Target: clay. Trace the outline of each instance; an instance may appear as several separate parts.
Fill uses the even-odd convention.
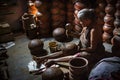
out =
[[[54,67],[49,67],[51,68],[47,68],[43,73],[42,76],[42,80],[63,80],[64,76],[63,72],[60,68]]]
[[[109,4],[105,7],[105,11],[107,14],[114,15],[114,14],[116,10],[114,6],[110,4]]]
[[[114,26],[117,28],[120,28],[120,19],[116,18],[114,22]]]
[[[112,32],[114,28],[115,27],[108,24],[104,24],[103,29],[104,31],[108,33],[112,33]]]
[[[106,15],[104,18],[104,22],[110,25],[113,25],[114,20],[114,16],[107,14]]]

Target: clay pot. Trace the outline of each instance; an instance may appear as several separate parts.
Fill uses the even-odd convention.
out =
[[[107,14],[114,15],[115,11],[116,11],[114,6],[110,4],[109,4],[105,7],[105,11]]]
[[[36,1],[34,3],[36,7],[39,7],[42,3],[42,2],[38,0],[34,0]]]
[[[107,0],[105,1],[109,4],[116,4],[117,0]]]
[[[66,47],[62,47],[61,50],[66,53],[70,53],[68,54],[73,53],[71,55],[78,51],[78,46],[74,43],[68,43],[64,46]]]
[[[109,33],[105,32],[104,32],[102,36],[104,42],[106,42],[110,43],[110,41],[112,37]]]
[[[76,19],[74,21],[75,25],[80,25],[80,22],[78,18],[74,18]]]
[[[42,80],[49,80],[47,79],[52,80],[63,80],[64,76],[64,75],[63,71],[59,68],[55,67],[51,67],[47,69],[42,73]]]
[[[119,10],[120,10],[120,2],[117,2],[116,5],[116,9]]]
[[[37,39],[35,39],[31,40],[28,44],[28,48],[31,50],[32,50],[41,49],[39,50],[43,49],[44,44],[41,40]]]
[[[88,64],[88,60],[82,57],[78,57],[71,59],[69,62],[69,72],[70,70],[69,74],[71,77],[72,78],[75,80],[81,80],[79,79],[85,80],[83,78],[83,74],[85,76],[87,73]]]
[[[112,45],[118,47],[120,47],[120,35],[115,35],[111,40]]]
[[[100,11],[104,11],[105,9],[106,4],[104,3],[100,3],[98,4]]]
[[[74,5],[75,10],[80,10],[86,7],[85,4],[84,4],[80,2],[76,2]]]
[[[111,15],[107,14],[106,15],[104,18],[104,22],[110,25],[113,25],[114,19],[115,18]]]
[[[79,11],[77,10],[75,10],[74,13],[74,17],[77,18],[77,15]]]
[[[113,35],[120,35],[120,27],[118,28],[114,28],[113,33]]]
[[[80,33],[82,31],[82,27],[81,26],[75,25],[74,29],[75,31]]]
[[[65,29],[63,28],[57,28],[53,30],[53,36],[55,39],[56,40],[62,42],[64,42],[66,39],[67,38]]]
[[[113,29],[114,29],[114,27],[108,24],[104,24],[103,29],[104,31],[108,33],[112,33]]]
[[[114,22],[114,25],[116,28],[120,27],[120,19],[116,18]]]
[[[115,17],[120,19],[120,10],[117,10],[115,13]]]

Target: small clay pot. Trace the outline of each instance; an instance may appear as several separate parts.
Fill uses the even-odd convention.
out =
[[[112,32],[114,28],[115,27],[108,24],[104,24],[103,29],[104,31],[108,33],[112,33]]]
[[[76,19],[74,21],[75,25],[80,25],[80,22],[78,18],[74,18]]]
[[[111,34],[110,34],[106,32],[104,32],[102,36],[104,42],[106,42],[110,43],[111,38],[112,38]]]
[[[64,76],[64,75],[63,71],[59,68],[55,67],[49,67],[51,68],[47,68],[42,74],[42,80],[63,80]]]
[[[43,3],[39,0],[35,0],[35,2],[34,3],[37,8]]]
[[[107,14],[114,15],[115,11],[116,11],[114,6],[110,4],[109,4],[105,7],[105,11]]]
[[[53,36],[55,39],[56,40],[62,42],[64,42],[65,41],[67,37],[66,34],[66,30],[63,28],[57,28],[53,30]]]
[[[115,17],[120,19],[120,10],[117,10],[115,13]]]
[[[114,25],[116,28],[120,27],[120,19],[116,18],[114,22]]]
[[[116,5],[116,9],[119,10],[120,10],[120,2],[117,2]]]
[[[113,33],[113,35],[120,35],[120,27],[118,28],[114,28]]]
[[[75,2],[74,6],[75,10],[80,10],[86,7],[85,4],[84,4],[80,2]]]
[[[113,25],[114,20],[114,16],[107,14],[106,14],[104,18],[104,22],[110,25]]]
[[[105,9],[106,4],[104,3],[99,3],[98,6],[100,10],[100,11],[104,11]]]
[[[120,47],[120,35],[115,35],[111,40],[112,45],[118,47]]]
[[[75,24],[74,30],[77,32],[81,32],[82,30],[82,26],[76,25]]]

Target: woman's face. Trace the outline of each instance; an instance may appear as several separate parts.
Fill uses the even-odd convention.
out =
[[[80,20],[80,25],[81,23],[82,27],[87,27],[91,24],[91,20],[89,19],[83,19],[85,20]]]

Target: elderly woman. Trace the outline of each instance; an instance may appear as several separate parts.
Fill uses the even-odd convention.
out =
[[[93,63],[101,59],[102,57],[103,59],[104,53],[104,47],[102,43],[103,43],[102,40],[102,31],[101,26],[100,28],[97,24],[97,18],[95,13],[93,9],[83,9],[79,11],[77,16],[83,28],[81,33],[80,34],[80,38],[79,38],[80,40],[78,46],[79,47],[77,53],[78,51],[80,52],[73,55],[63,57],[55,59],[51,59],[46,62],[46,66],[48,67],[55,62],[68,61],[72,58],[74,57],[78,57],[79,56],[84,57],[88,59],[91,64],[91,62]]]

